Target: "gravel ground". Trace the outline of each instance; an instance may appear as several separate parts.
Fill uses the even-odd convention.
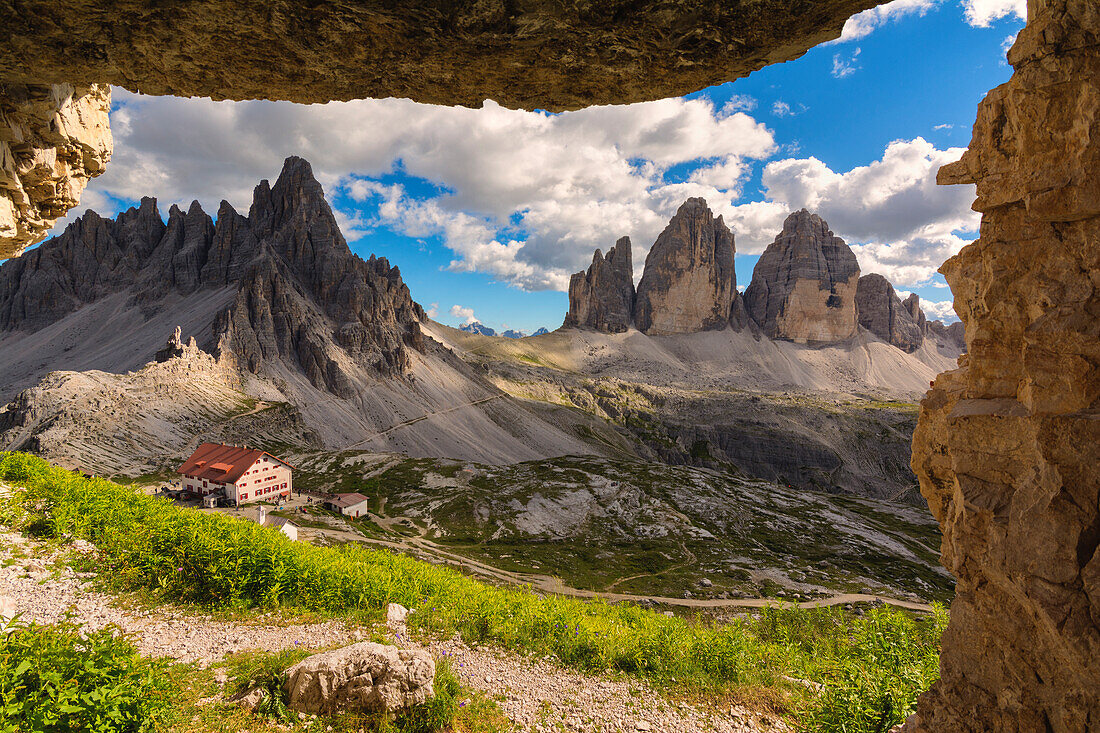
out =
[[[0,602],[0,615],[20,614],[24,620],[54,623],[68,614],[93,631],[113,624],[128,634],[143,653],[209,666],[229,654],[245,650],[273,651],[297,645],[307,648],[327,648],[349,644],[370,635],[368,629],[355,628],[337,620],[314,624],[266,625],[261,618],[252,623],[232,623],[166,606],[145,610],[113,606],[113,597],[88,589],[93,573],[76,573],[64,562],[66,554],[95,551],[91,545],[78,541],[70,551],[48,554],[41,543],[10,532],[0,531]],[[780,722],[739,707],[710,710],[669,701],[642,681],[629,679],[584,675],[566,670],[548,660],[530,659],[508,651],[484,647],[469,648],[458,638],[427,645],[437,659],[448,658],[464,685],[495,697],[517,730],[529,733],[576,731],[599,733],[650,731],[668,733],[768,733],[791,730]]]

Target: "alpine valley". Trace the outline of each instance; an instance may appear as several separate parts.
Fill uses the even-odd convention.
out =
[[[371,514],[362,522],[328,518],[302,530],[310,542],[371,542],[465,568],[497,582],[529,583],[546,591],[719,607],[779,593],[806,599],[875,593],[919,603],[951,596],[952,580],[938,564],[939,529],[920,498],[909,462],[918,398],[963,352],[961,328],[926,319],[915,296],[901,300],[885,277],[861,273],[853,251],[810,211],[791,212],[742,292],[734,275],[735,235],[701,198],[687,199],[652,246],[636,282],[629,238],[622,238],[571,279],[563,327],[549,333],[497,335],[476,323],[459,330],[430,320],[388,260],[352,254],[308,162],[292,156],[273,185],[261,180],[246,216],[224,201],[213,219],[197,203],[162,214],[151,197],[110,221],[90,210],[56,237],[0,268],[0,450],[31,451],[65,467],[152,484],[161,481],[203,441],[245,444],[276,452],[297,467],[295,486],[317,492],[358,490],[371,497]]]

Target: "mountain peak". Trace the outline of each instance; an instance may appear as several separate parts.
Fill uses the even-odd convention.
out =
[[[685,201],[654,243],[646,259],[644,272],[637,290],[635,321],[639,331],[661,334],[686,333],[737,326],[734,313],[738,299],[734,267],[735,245],[733,234],[720,217],[715,218],[705,199],[693,196]]]
[[[786,217],[782,231],[765,251],[755,267],[752,280],[744,295],[747,311],[768,337],[807,343],[828,343],[842,341],[855,334],[857,323],[855,297],[860,271],[855,255],[843,239],[835,237],[821,217],[802,208]]]

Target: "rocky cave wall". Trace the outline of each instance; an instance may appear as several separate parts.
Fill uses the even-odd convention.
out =
[[[0,80],[0,260],[16,255],[45,236],[57,220],[78,204],[82,193],[90,178],[100,175],[111,157],[113,145],[108,116],[111,98],[109,86],[99,84],[73,87],[70,83],[46,84],[9,84]]]
[[[963,159],[940,170],[939,183],[977,183],[980,237],[941,267],[951,285],[969,349],[957,370],[940,375],[922,404],[911,461],[923,494],[943,529],[942,560],[959,581],[941,656],[941,679],[923,697],[905,731],[1084,731],[1100,729],[1100,5],[1094,0],[1029,0],[1029,22],[1007,56],[1015,71],[1010,81],[989,93],[980,105],[971,145]]]

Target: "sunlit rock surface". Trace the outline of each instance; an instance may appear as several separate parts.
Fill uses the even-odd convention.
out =
[[[958,579],[958,591],[943,644],[941,680],[922,698],[907,731],[1083,731],[1100,729],[1100,377],[1100,89],[1100,6],[1091,0],[1048,0],[1030,3],[1030,19],[1007,57],[1016,70],[1011,80],[988,94],[980,106],[971,145],[961,161],[940,169],[940,183],[977,183],[976,209],[983,213],[980,237],[941,267],[952,288],[969,349],[958,370],[941,375],[923,402],[911,463],[944,534],[943,563]]]
[[[854,253],[842,239],[834,236],[822,218],[803,209],[788,216],[781,232],[761,256],[754,269],[753,277],[744,295],[745,305],[750,316],[769,337],[804,343],[832,343],[842,341],[854,335],[857,327],[855,296],[860,273]]]
[[[635,310],[635,321],[639,331],[656,334],[688,333],[725,328],[731,324],[731,314],[735,327],[740,308],[740,297],[736,289],[734,235],[719,215],[716,219],[703,198],[688,198],[656,240],[647,256],[643,275],[638,286]]]
[[[101,174],[112,154],[113,144],[109,123],[110,91],[107,86],[94,84],[77,87],[67,83],[51,84],[22,84],[0,82],[0,260],[15,256],[44,237],[58,219],[77,204],[89,179]]]

